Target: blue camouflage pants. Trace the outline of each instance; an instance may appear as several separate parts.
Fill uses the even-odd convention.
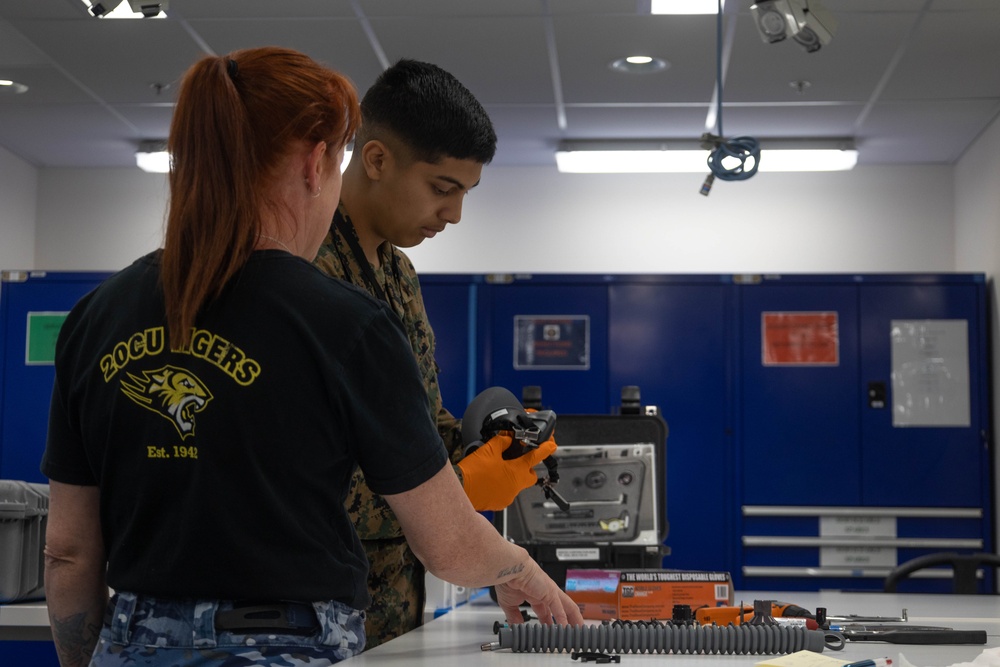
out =
[[[232,601],[163,600],[119,591],[110,601],[110,623],[105,623],[91,661],[91,667],[119,666],[154,667],[326,667],[359,653],[364,649],[364,613],[334,601],[312,603],[320,625],[319,633],[309,636],[278,634],[241,634],[215,630],[215,612],[232,609]]]

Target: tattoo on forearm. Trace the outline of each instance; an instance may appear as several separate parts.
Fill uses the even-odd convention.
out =
[[[53,617],[51,623],[53,637],[62,667],[84,667],[89,664],[101,630],[101,625],[89,621],[85,612],[61,618]]]
[[[497,575],[497,579],[500,579],[510,575],[517,574],[523,571],[525,566],[521,563],[514,566],[508,567],[501,570]]]

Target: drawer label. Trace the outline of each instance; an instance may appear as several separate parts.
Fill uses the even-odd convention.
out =
[[[820,552],[820,567],[848,567],[853,568],[876,567],[895,567],[897,563],[897,552],[896,548],[857,546],[859,547],[821,547]]]
[[[820,537],[877,537],[892,538],[897,537],[897,523],[895,517],[879,516],[821,516],[820,521]]]
[[[556,550],[556,556],[558,561],[595,561],[600,560],[600,552],[598,548],[560,548]]]

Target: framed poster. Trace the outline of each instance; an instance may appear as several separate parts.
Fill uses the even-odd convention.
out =
[[[586,315],[516,315],[514,319],[514,368],[519,370],[536,369],[565,370],[588,370],[590,366],[590,318]]]

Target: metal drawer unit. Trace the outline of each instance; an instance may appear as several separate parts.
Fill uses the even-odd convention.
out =
[[[881,590],[884,579],[894,566],[918,556],[939,551],[978,551],[984,549],[984,514],[981,508],[776,506],[743,506],[742,562],[741,571],[745,584],[755,588],[767,589],[814,590],[818,588]],[[923,570],[913,575],[925,581],[918,583],[921,590],[950,591],[951,571],[945,568]],[[983,591],[992,590],[992,571],[982,569],[980,586]]]

